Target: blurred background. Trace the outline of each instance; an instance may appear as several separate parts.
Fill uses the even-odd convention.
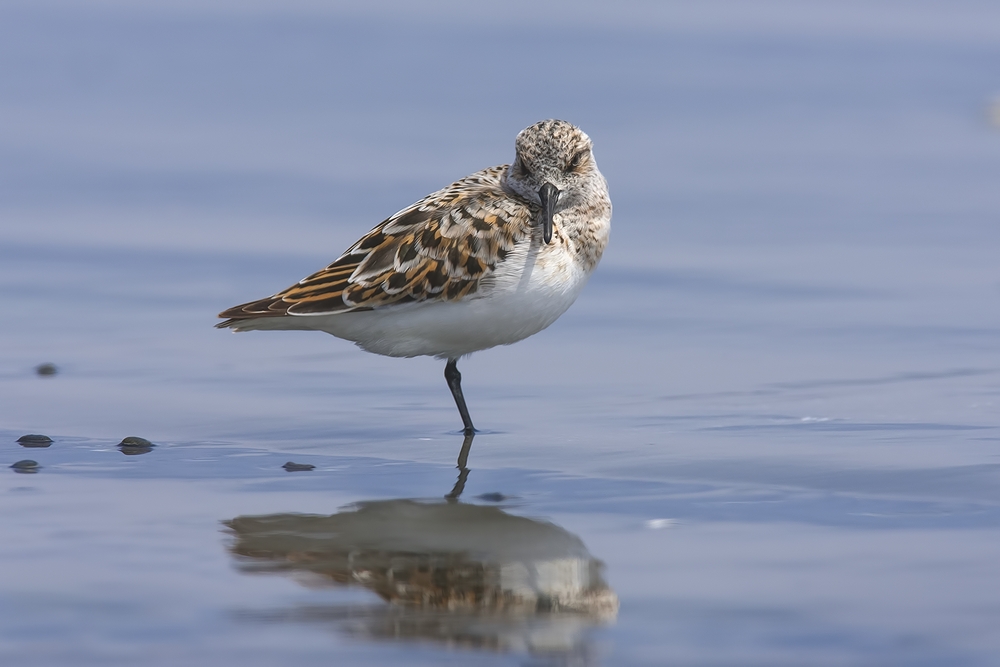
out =
[[[997,560],[1000,540],[1000,5],[990,1],[510,2],[488,6],[454,2],[88,1],[4,0],[0,15],[0,419],[11,464],[25,453],[13,441],[24,433],[47,433],[57,445],[32,455],[44,467],[25,493],[22,475],[6,474],[4,493],[22,509],[3,529],[25,548],[1,550],[0,600],[34,610],[17,618],[0,611],[0,650],[21,665],[133,659],[169,631],[215,663],[253,663],[267,652],[229,653],[249,632],[238,624],[210,651],[203,634],[235,605],[292,595],[288,581],[227,598],[243,582],[225,559],[217,523],[248,512],[317,511],[325,492],[342,501],[442,496],[451,486],[459,422],[438,361],[382,359],[318,332],[232,334],[211,329],[220,309],[278,291],[326,264],[384,217],[471,171],[511,161],[516,132],[544,117],[568,119],[589,133],[614,201],[613,237],[601,265],[576,305],[550,329],[515,346],[479,353],[462,363],[466,395],[478,426],[469,494],[514,490],[526,499],[517,513],[550,519],[578,535],[600,559],[622,604],[618,623],[554,659],[630,664],[992,664],[1000,655]],[[202,545],[169,564],[205,621],[196,628],[159,615],[127,614],[145,640],[123,639],[110,630],[126,616],[89,613],[108,586],[131,586],[108,553],[163,553],[159,542],[125,531],[119,500],[134,491],[158,509],[158,530]],[[370,471],[347,481],[333,472],[292,498],[262,490],[261,469],[241,467],[219,451]],[[45,598],[37,553],[60,570],[63,528],[72,523],[115,538],[71,542],[81,558]],[[71,653],[37,653],[35,641],[54,641],[48,615],[69,607],[60,636],[86,626],[89,639],[65,639]],[[97,456],[129,434],[146,437],[162,447],[128,461]],[[309,630],[295,659],[325,659],[333,640]],[[358,663],[388,660],[376,640],[351,654]],[[512,648],[489,659],[514,665],[540,652]],[[426,647],[404,659],[441,665],[445,654]],[[206,597],[197,594],[208,578],[233,584]],[[228,461],[195,476],[186,460]],[[288,629],[265,635],[278,646]]]

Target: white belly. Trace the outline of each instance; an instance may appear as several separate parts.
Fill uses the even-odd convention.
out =
[[[473,352],[516,342],[545,329],[569,308],[590,276],[565,253],[555,253],[539,258],[533,253],[512,257],[501,265],[490,284],[482,285],[478,292],[460,301],[431,301],[390,306],[374,310],[325,315],[263,318],[241,322],[237,330],[262,329],[303,329],[320,330],[351,341],[370,352],[393,357],[435,356],[442,358],[457,358]]]

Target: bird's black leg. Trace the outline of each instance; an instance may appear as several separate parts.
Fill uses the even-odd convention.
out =
[[[463,394],[461,386],[461,375],[457,368],[457,359],[453,358],[448,360],[444,373],[446,380],[451,391],[463,421],[465,435],[473,435],[475,431]]]

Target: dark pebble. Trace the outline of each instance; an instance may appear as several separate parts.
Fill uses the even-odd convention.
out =
[[[123,439],[119,444],[119,446],[126,447],[151,447],[156,446],[146,439],[134,436],[130,436]]]
[[[57,374],[58,370],[56,366],[51,363],[44,363],[35,367],[36,373],[40,376],[53,376]]]
[[[39,464],[35,461],[31,460],[22,460],[14,463],[10,467],[19,473],[36,473],[40,468]]]
[[[477,496],[478,499],[489,502],[501,502],[508,499],[508,497],[498,492],[493,492],[491,493],[485,493]]]
[[[295,463],[290,461],[285,463],[282,467],[288,472],[305,471],[310,471],[316,468],[315,466],[310,464],[303,464]]]
[[[119,443],[118,447],[121,452],[126,455],[139,455],[149,453],[156,446],[149,441],[143,438],[134,436],[130,436],[125,438]]]
[[[32,448],[41,448],[48,447],[54,442],[51,438],[47,436],[39,434],[28,434],[20,437],[17,441],[20,444],[25,447]]]

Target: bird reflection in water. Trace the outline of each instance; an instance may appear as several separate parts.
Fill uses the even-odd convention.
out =
[[[603,563],[593,558],[580,538],[551,523],[510,514],[497,507],[457,502],[469,472],[465,465],[473,437],[466,437],[459,463],[460,480],[444,501],[425,501],[404,499],[360,502],[332,515],[286,513],[260,516],[241,516],[224,523],[234,536],[230,549],[243,573],[292,573],[305,583],[363,587],[379,595],[388,605],[310,606],[248,615],[266,621],[333,622],[348,634],[375,639],[434,639],[448,644],[495,650],[525,650],[535,653],[589,654],[588,629],[615,619],[619,600],[602,578]]]

